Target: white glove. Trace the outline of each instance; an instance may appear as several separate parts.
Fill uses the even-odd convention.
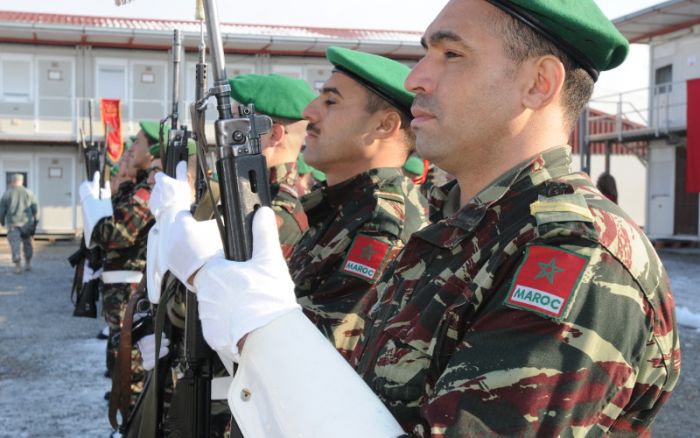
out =
[[[159,236],[160,236],[158,222],[151,227],[149,231],[147,242],[146,278],[147,282],[147,293],[149,301],[154,304],[158,304],[160,298],[163,273],[158,270],[158,255],[160,250],[159,246],[160,242]]]
[[[170,217],[167,212],[162,215],[158,233],[159,243],[159,252],[157,256],[157,266],[154,278],[162,277],[168,270],[174,275],[190,290],[195,290],[189,282],[190,277],[195,273],[210,259],[222,250],[223,246],[219,230],[215,220],[203,221],[196,221],[189,211],[180,211],[169,223]]]
[[[156,360],[156,356],[155,352],[156,348],[155,341],[155,334],[151,334],[145,336],[136,343],[141,353],[143,364],[143,368],[147,371],[152,370],[155,366]],[[169,347],[170,341],[163,332],[161,339],[161,344],[158,359],[165,357],[169,352],[168,345]]]
[[[149,208],[157,221],[164,211],[177,212],[184,210],[189,210],[192,200],[192,190],[187,179],[187,162],[181,161],[176,168],[176,179],[171,178],[162,172],[157,173],[155,177],[156,182],[151,193],[149,204]]]
[[[100,198],[103,199],[111,199],[112,194],[111,191],[111,186],[110,181],[105,181],[105,184],[103,188],[100,188]]]
[[[103,271],[103,268],[101,268],[96,271],[90,268],[88,260],[84,262],[82,282],[83,284],[87,283],[92,280],[99,279]]]
[[[101,199],[99,183],[100,179],[100,172],[96,171],[92,181],[87,180],[82,183],[79,191],[81,200],[84,230],[84,237],[87,248],[91,248],[91,237],[94,227],[102,218],[112,216],[113,212],[112,204],[110,198]]]
[[[203,267],[195,277],[194,285],[199,305],[199,312],[205,339],[212,348],[217,351],[226,350],[232,354],[235,360],[239,360],[238,341],[247,334],[300,307],[297,303],[294,291],[294,284],[290,276],[280,247],[275,214],[270,208],[264,207],[258,210],[253,219],[253,252],[251,260],[244,262],[235,262],[224,259],[223,253],[219,253]]]

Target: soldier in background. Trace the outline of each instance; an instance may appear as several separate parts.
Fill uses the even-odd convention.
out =
[[[352,328],[363,333],[350,361],[367,385],[358,382],[302,316],[292,296],[290,280],[268,232],[275,229],[268,209],[260,209],[253,223],[255,255],[249,262],[233,262],[216,255],[193,277],[204,333],[210,344],[239,360],[238,377],[229,392],[233,413],[245,411],[235,419],[255,432],[276,427],[299,434],[342,431],[344,436],[395,436],[405,433],[415,437],[544,435],[553,436],[650,435],[653,421],[679,379],[680,346],[668,276],[648,239],[628,216],[597,190],[589,178],[570,171],[571,153],[566,142],[599,74],[624,62],[629,44],[592,1],[451,0],[426,30],[423,40],[426,52],[405,83],[416,95],[412,110],[419,154],[457,178],[444,189],[447,196],[440,221],[414,234],[393,266],[365,300],[369,316]],[[281,411],[299,391],[314,394],[286,415]],[[251,397],[241,397],[247,388],[256,388]],[[256,398],[256,393],[276,395]]]
[[[21,274],[21,257],[20,246],[23,246],[25,265],[26,271],[31,271],[31,260],[33,253],[32,240],[39,218],[38,205],[34,194],[23,186],[24,178],[23,174],[12,174],[10,181],[10,185],[0,200],[0,225],[7,227],[7,236],[11,249],[12,261],[15,265],[15,274]]]
[[[109,328],[109,339],[107,345],[107,370],[114,380],[117,349],[111,341],[114,336],[121,328],[127,304],[131,296],[136,293],[144,271],[146,258],[146,240],[149,230],[153,223],[153,218],[148,208],[151,190],[147,182],[147,172],[153,158],[149,148],[158,142],[159,123],[155,122],[140,122],[141,129],[128,152],[124,165],[127,181],[121,183],[113,197],[95,192],[95,180],[84,182],[81,188],[81,198],[83,207],[86,242],[88,246],[97,245],[101,247],[105,254],[104,270],[101,277],[104,285],[103,302],[103,313]],[[133,345],[131,365],[131,383],[132,403],[134,403],[142,388],[144,376],[138,349]],[[128,180],[130,174],[135,174],[135,182]]]
[[[321,90],[321,94],[305,108],[304,115],[309,122],[304,161],[324,173],[327,180],[302,200],[311,227],[296,247],[289,266],[299,302],[308,310],[313,321],[343,354],[351,351],[357,339],[347,328],[355,323],[358,302],[379,278],[387,265],[399,252],[411,234],[426,225],[425,200],[401,169],[414,147],[414,137],[410,127],[409,107],[414,97],[404,89],[402,84],[409,72],[409,68],[395,61],[380,56],[339,48],[328,48],[327,58],[336,68]]]
[[[306,131],[307,121],[303,120],[302,111],[316,96],[306,81],[273,74],[269,75],[260,75],[250,74],[238,76],[230,81],[232,99],[244,105],[255,104],[256,112],[271,117],[273,122],[271,131],[261,136],[262,153],[265,157],[270,174],[270,189],[273,209],[277,217],[281,245],[286,258],[290,257],[295,246],[309,226],[299,197],[306,194],[308,189],[302,182],[297,170],[297,158],[300,154]]]
[[[305,81],[277,75],[239,75],[230,81],[232,99],[244,105],[254,104],[257,113],[272,117],[273,124],[270,132],[261,136],[261,148],[269,169],[272,204],[277,220],[280,245],[286,257],[290,254],[308,226],[299,198],[304,192],[304,187],[300,187],[296,161],[305,135],[307,122],[303,120],[302,111],[316,96]],[[166,350],[170,352],[168,360],[172,372],[165,375],[164,393],[157,396],[162,405],[163,429],[166,436],[176,436],[179,426],[185,423],[182,417],[189,414],[182,406],[183,401],[177,387],[178,381],[173,377],[182,376],[185,370],[184,332],[186,312],[185,289],[174,276],[164,277],[163,301],[158,292],[149,291],[149,296],[157,296],[159,307],[167,312],[167,321],[164,327],[156,327],[156,333],[164,333],[161,343],[168,346],[167,350],[161,349],[160,354],[164,358]],[[214,400],[211,407],[211,437],[226,437],[230,432],[230,422],[231,414],[225,401]],[[193,215],[195,219],[203,221],[213,217],[212,197],[217,203],[219,197],[217,181],[209,181],[214,196],[204,195]],[[151,370],[155,365],[155,337],[149,337],[138,344],[142,352],[147,352],[144,361]],[[219,232],[213,220],[202,223],[200,239],[220,242]],[[191,144],[188,168],[188,179],[192,192],[196,168],[194,144]],[[215,359],[214,366],[215,386],[228,374],[221,362]],[[140,434],[149,437],[154,429],[152,418],[144,422]],[[147,417],[158,415],[147,406],[143,415]],[[149,384],[148,391],[156,391],[155,386]]]

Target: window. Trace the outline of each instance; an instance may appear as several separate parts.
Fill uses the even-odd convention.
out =
[[[3,100],[19,102],[28,102],[32,100],[32,64],[31,59],[24,58],[3,58],[0,62],[0,77],[2,78],[0,86]]]
[[[672,65],[668,65],[663,67],[657,68],[655,72],[655,94],[661,94],[670,93],[672,90]]]

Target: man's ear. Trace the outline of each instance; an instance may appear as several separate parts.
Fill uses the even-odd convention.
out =
[[[286,130],[285,126],[279,123],[272,123],[272,127],[270,132],[271,146],[274,147],[281,143],[284,138],[286,134]]]
[[[379,120],[375,130],[376,139],[383,139],[391,137],[401,129],[401,117],[396,111],[388,109],[376,113],[381,117]]]
[[[527,68],[528,72],[528,76],[522,103],[528,109],[536,110],[544,107],[559,98],[565,81],[565,69],[561,61],[557,57],[550,55],[546,55],[532,60],[532,64]]]

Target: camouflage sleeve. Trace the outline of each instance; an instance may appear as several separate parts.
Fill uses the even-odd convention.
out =
[[[299,298],[298,302],[303,308],[306,315],[335,346],[344,357],[349,358],[360,339],[365,318],[361,303],[363,298],[376,282],[382,276],[388,265],[397,255],[403,247],[403,242],[395,236],[389,233],[371,233],[365,230],[357,235],[355,239],[344,246],[341,253],[335,255],[337,262],[331,274],[325,277],[318,287],[314,290],[313,294]],[[381,261],[377,266],[372,279],[365,278],[360,274],[349,273],[343,266],[348,264],[350,254],[358,236],[370,238],[375,242],[383,243],[387,249]]]
[[[40,218],[39,215],[38,203],[35,195],[31,192],[30,193],[30,201],[31,205],[30,208],[35,222],[38,222]]]
[[[304,231],[301,227],[299,221],[294,217],[294,213],[283,207],[273,203],[272,208],[275,213],[277,221],[280,243],[284,257],[288,261],[292,254],[295,246],[299,241]]]
[[[154,219],[148,207],[148,200],[147,196],[137,196],[139,192],[127,198],[125,202],[115,205],[113,216],[102,219],[95,227],[92,234],[92,241],[94,242],[105,250],[121,249],[133,246],[137,240],[146,238],[146,231],[150,226]]]
[[[483,279],[483,295],[476,291],[477,303],[465,302],[447,310],[440,326],[428,377],[434,384],[422,404],[421,415],[432,437],[497,435],[520,436],[544,435],[602,436],[611,428],[636,434],[644,432],[668,393],[673,359],[666,354],[663,345],[672,341],[672,303],[662,308],[654,308],[629,272],[605,250],[598,246],[584,247],[576,246],[568,249],[589,259],[573,289],[560,291],[567,309],[559,321],[542,313],[544,300],[532,301],[534,296],[528,297],[530,308],[510,305],[520,278],[516,268],[523,266],[522,259],[510,264],[491,279]],[[475,312],[475,316],[464,318],[459,316]]]

